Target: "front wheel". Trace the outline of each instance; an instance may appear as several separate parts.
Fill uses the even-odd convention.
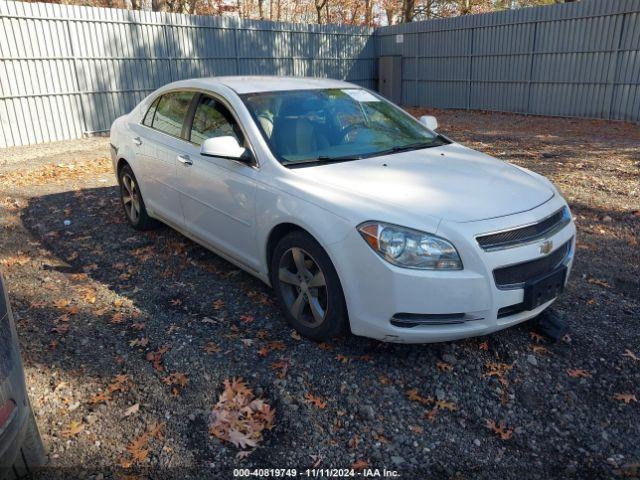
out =
[[[324,340],[343,333],[347,322],[347,313],[342,288],[336,271],[326,252],[312,236],[300,231],[287,234],[277,245],[272,256],[271,265],[271,280],[288,322],[304,336],[317,340]]]

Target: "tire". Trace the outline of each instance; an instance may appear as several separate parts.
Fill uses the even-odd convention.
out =
[[[147,212],[142,195],[140,191],[139,184],[130,166],[125,164],[120,170],[118,174],[118,180],[120,188],[120,196],[123,209],[128,222],[134,229],[142,231],[156,228],[160,225],[158,221],[150,217]]]
[[[16,479],[29,478],[39,468],[45,465],[47,459],[44,448],[34,416],[32,410],[26,421],[24,437],[18,453],[13,465],[4,471],[5,479],[9,480]],[[3,471],[0,468],[0,478],[2,478]]]
[[[271,257],[271,282],[289,324],[301,334],[314,340],[325,340],[340,335],[346,330],[347,320],[347,311],[342,288],[336,271],[326,252],[314,238],[302,231],[294,231],[281,239],[276,246]]]

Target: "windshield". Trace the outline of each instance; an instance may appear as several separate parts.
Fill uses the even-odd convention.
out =
[[[397,107],[378,96],[362,89],[346,89],[300,90],[295,91],[269,92],[242,95],[243,99],[262,131],[274,155],[285,165],[292,165],[313,162],[344,161],[407,150],[437,146],[448,142],[442,137],[430,131]]]

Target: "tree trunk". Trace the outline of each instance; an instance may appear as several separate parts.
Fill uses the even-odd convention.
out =
[[[404,0],[403,5],[403,21],[407,23],[411,22],[414,18],[414,14],[415,0]]]
[[[327,2],[327,0],[315,0],[314,4],[316,9],[317,17],[317,23],[320,24],[322,23],[322,10],[325,6]]]
[[[264,20],[264,7],[263,9],[264,0],[258,0],[258,6],[259,18],[260,20]]]

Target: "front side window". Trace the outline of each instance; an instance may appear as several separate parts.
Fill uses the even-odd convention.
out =
[[[239,144],[243,144],[243,140],[241,131],[236,121],[231,113],[223,104],[208,96],[203,96],[200,100],[195,112],[192,126],[190,134],[190,141],[197,145],[201,145],[203,141],[209,138],[224,136],[230,136],[235,137]]]
[[[180,137],[184,121],[191,102],[194,96],[194,92],[174,92],[163,95],[160,99],[155,112],[152,123],[152,127],[160,131],[176,137]]]
[[[351,160],[396,152],[443,145],[447,140],[418,123],[399,108],[374,94],[361,88],[306,90],[245,94],[243,99],[276,157],[285,165],[301,164],[316,161]]]

